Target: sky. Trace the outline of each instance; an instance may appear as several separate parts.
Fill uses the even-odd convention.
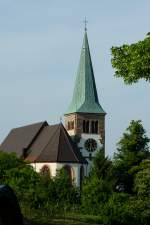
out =
[[[0,0],[0,142],[2,142],[10,130],[15,127],[23,126],[28,124],[46,120],[51,124],[59,123],[71,100],[75,81],[83,38],[84,30],[83,20],[86,17],[88,21],[87,25],[89,42],[95,77],[100,103],[107,113],[106,120],[106,154],[112,156],[116,149],[116,144],[120,139],[123,133],[128,126],[131,120],[141,120],[150,138],[150,111],[149,96],[150,84],[142,80],[131,86],[124,85],[123,80],[114,77],[114,70],[111,65],[111,52],[110,50],[112,46],[119,46],[125,43],[128,44],[134,43],[145,38],[150,29],[149,23],[150,19],[150,0],[128,0],[124,1],[116,0],[111,1],[105,0],[75,0],[77,1],[66,0]]]

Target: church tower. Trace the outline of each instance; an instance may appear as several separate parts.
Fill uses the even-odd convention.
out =
[[[87,160],[88,164],[86,175],[88,175],[91,166],[92,160],[97,150],[103,147],[105,151],[105,116],[106,114],[99,102],[96,86],[93,69],[90,53],[86,28],[85,29],[83,43],[81,51],[80,59],[74,90],[72,100],[70,105],[64,116],[65,120],[65,127],[71,137],[76,141],[81,153],[82,153],[83,157]]]

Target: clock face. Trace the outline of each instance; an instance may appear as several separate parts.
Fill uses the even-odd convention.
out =
[[[92,152],[96,150],[97,148],[97,143],[94,139],[90,138],[91,139],[87,139],[85,142],[85,149],[90,152]]]

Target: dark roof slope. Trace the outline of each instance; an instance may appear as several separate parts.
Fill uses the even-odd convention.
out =
[[[20,157],[22,156],[23,152],[24,149],[28,149],[37,137],[41,131],[45,126],[48,126],[48,124],[45,120],[45,122],[41,122],[25,126],[13,129],[10,132],[6,138],[0,146],[0,150],[3,151],[5,151],[9,153],[12,152],[16,152],[16,154]]]
[[[62,124],[58,124],[58,125],[49,126],[45,127],[38,137],[35,141],[30,148],[28,157],[25,159],[33,162],[61,162],[82,163],[86,163],[85,159],[82,156],[80,152],[75,145],[70,137]]]
[[[87,163],[76,146],[62,124],[55,125],[49,126],[47,122],[43,122],[34,124],[18,128],[12,130],[6,138],[0,147],[0,150],[5,151],[9,153],[12,152],[16,152],[19,157],[24,157],[26,161],[33,162],[64,162],[79,163],[84,164],[82,163]]]

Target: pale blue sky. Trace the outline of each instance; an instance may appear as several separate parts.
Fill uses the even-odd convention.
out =
[[[132,86],[125,86],[122,80],[113,77],[114,71],[111,66],[110,48],[113,46],[135,42],[143,39],[150,30],[150,0],[128,0],[124,1],[116,0],[111,1],[105,0],[75,0],[77,1],[66,0],[0,0],[0,101],[1,105],[0,109],[0,143],[12,128],[40,121],[46,120],[51,124],[59,122],[60,115],[62,116],[71,100],[83,37],[83,20],[86,15],[88,22],[88,35],[99,98],[101,104],[107,113],[106,120],[106,142],[107,154],[112,155],[116,148],[116,144],[127,126],[132,119],[141,119],[148,134],[150,137],[150,111],[149,96],[150,84],[142,81]]]

